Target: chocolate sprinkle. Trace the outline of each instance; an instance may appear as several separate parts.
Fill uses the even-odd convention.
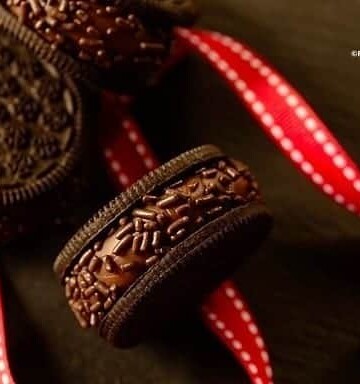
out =
[[[128,246],[128,244],[132,242],[132,236],[133,235],[129,234],[127,235],[119,241],[113,249],[113,253],[116,255],[120,253],[122,250]]]

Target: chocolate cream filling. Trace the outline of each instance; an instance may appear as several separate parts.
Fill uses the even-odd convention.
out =
[[[160,188],[150,195],[143,196],[142,201],[130,209],[111,227],[99,234],[95,241],[80,254],[78,259],[67,272],[64,279],[65,291],[69,304],[82,328],[96,327],[126,290],[130,288],[140,276],[164,257],[169,250],[175,247],[189,236],[214,219],[237,207],[245,206],[254,201],[261,199],[256,182],[245,165],[235,160],[226,159],[209,162],[180,176],[170,185]]]

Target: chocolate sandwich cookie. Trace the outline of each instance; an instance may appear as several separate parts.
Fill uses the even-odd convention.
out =
[[[53,212],[49,207],[45,209],[46,198],[56,188],[65,182],[74,168],[80,150],[83,126],[82,119],[82,103],[77,87],[68,76],[60,74],[54,66],[41,61],[29,54],[26,48],[15,39],[3,33],[0,37],[0,230],[0,241],[9,238],[16,232],[22,231],[26,221],[33,224],[46,210]],[[40,214],[35,213],[38,207]]]
[[[196,304],[240,263],[248,253],[254,250],[269,231],[271,224],[271,217],[262,200],[257,184],[246,165],[228,157],[214,146],[208,145],[191,150],[170,161],[144,177],[104,207],[83,226],[67,244],[55,261],[54,269],[64,288],[69,305],[81,327],[86,328],[91,327],[98,328],[100,335],[115,345],[124,347],[133,345],[159,327],[164,321],[174,317],[183,307]]]
[[[169,52],[172,36],[171,30],[174,25],[184,25],[192,22],[196,13],[192,0],[94,0],[86,1],[64,0],[0,0],[0,26],[9,31],[35,52],[37,56],[55,65],[59,70],[64,71],[76,78],[105,83],[111,87],[118,86],[128,88],[145,82],[157,69]]]

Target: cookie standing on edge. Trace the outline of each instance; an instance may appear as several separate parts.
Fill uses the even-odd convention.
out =
[[[169,52],[172,38],[171,28],[175,25],[184,25],[192,22],[196,14],[195,8],[191,0],[176,1],[172,0],[93,0],[89,1],[59,0],[48,1],[40,0],[0,0],[0,25],[20,40],[39,57],[53,64],[58,68],[77,78],[81,78],[113,87],[120,86],[122,89],[136,85],[143,85],[157,70]]]
[[[54,189],[59,188],[66,184],[79,156],[83,129],[81,97],[75,84],[69,77],[61,75],[52,65],[43,62],[30,55],[26,48],[16,40],[3,32],[0,36],[0,229],[0,241],[6,240],[24,230],[24,226],[32,226],[45,215],[50,217],[59,208],[60,202],[49,203]]]
[[[133,345],[161,325],[165,319],[172,318],[185,306],[196,304],[237,266],[247,254],[254,250],[269,231],[271,224],[271,217],[264,205],[256,182],[245,165],[229,158],[215,147],[210,145],[197,148],[181,155],[144,177],[98,212],[68,243],[55,261],[54,269],[63,284],[68,302],[81,327],[97,327],[101,335],[109,341],[121,347]]]

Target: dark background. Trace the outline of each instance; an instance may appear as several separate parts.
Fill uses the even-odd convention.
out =
[[[257,317],[269,347],[278,384],[353,383],[360,381],[360,221],[340,209],[314,189],[277,151],[217,77],[198,59],[192,58],[168,75],[162,86],[143,96],[137,106],[137,113],[147,136],[162,160],[196,145],[211,142],[247,162],[261,182],[264,193],[276,219],[274,231],[263,248],[236,273],[235,279]],[[52,261],[74,228],[45,232],[2,249],[1,267],[4,284],[12,366],[18,383],[37,383],[146,384],[155,383],[188,384],[213,383],[246,383],[246,378],[231,357],[203,327],[195,317],[173,324],[158,338],[129,351],[115,351],[90,332],[81,332],[75,323],[51,270]],[[360,60],[350,56],[351,49],[360,49],[360,1],[319,0],[296,2],[285,0],[202,0],[203,16],[201,26],[219,30],[244,40],[268,58],[305,96],[340,139],[356,160],[360,162],[359,96],[360,78]],[[94,191],[79,208],[77,225],[97,207],[112,192],[101,175],[93,174]]]

